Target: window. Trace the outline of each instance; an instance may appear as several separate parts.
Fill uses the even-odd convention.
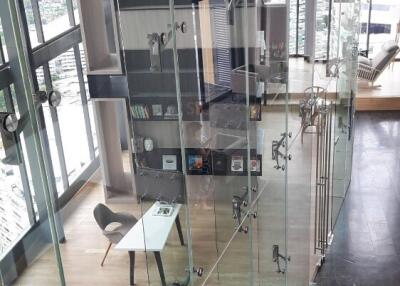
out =
[[[373,57],[381,50],[381,46],[387,41],[391,40],[395,40],[397,31],[397,24],[400,20],[400,4],[398,0],[374,0],[373,2],[371,16],[371,21],[368,33],[369,33],[370,41],[369,49],[370,51],[369,56]]]
[[[361,15],[360,48],[369,51],[368,56],[371,58],[378,54],[383,44],[391,39],[399,42],[400,26],[400,2],[396,0],[373,0],[371,5],[368,1],[363,1],[361,8]],[[371,17],[369,20],[369,9],[371,9]],[[369,45],[367,48],[368,42],[369,40]]]
[[[327,59],[327,51],[328,45],[327,47],[328,38],[329,16],[329,0],[317,0],[316,14],[315,49],[315,60],[323,60]]]
[[[58,35],[72,27],[71,26],[69,20],[67,6],[66,2],[71,0],[40,0],[38,1],[40,12],[42,25],[43,29],[44,37],[46,41]]]
[[[82,102],[80,95],[80,89],[74,53],[72,49],[49,62],[51,76],[53,87],[61,93],[62,99],[60,106],[57,107],[58,116],[60,128],[64,151],[64,155],[66,159],[66,165],[69,181],[72,182],[91,161],[90,158],[88,142],[85,127]]]
[[[304,54],[305,32],[305,0],[290,0],[290,4],[289,11],[290,15],[289,24],[289,54],[294,55],[299,55]]]

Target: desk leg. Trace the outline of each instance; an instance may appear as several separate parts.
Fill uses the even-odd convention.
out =
[[[179,220],[179,215],[178,215],[175,220],[176,225],[178,233],[180,240],[181,245],[183,246],[184,244],[184,240],[181,227],[180,218]]]
[[[135,252],[133,251],[129,251],[130,265],[130,286],[131,286],[135,285],[134,281],[135,261]]]
[[[161,280],[162,286],[166,286],[166,283],[164,271],[161,258],[160,252],[156,251],[157,252],[154,252],[155,257]]]

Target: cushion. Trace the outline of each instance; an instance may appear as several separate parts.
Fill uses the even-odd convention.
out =
[[[382,50],[383,50],[389,53],[393,53],[394,52],[399,48],[398,44],[394,41],[389,41],[384,44],[383,43]]]
[[[358,56],[358,62],[365,65],[371,66],[371,60],[366,57],[362,56]]]
[[[391,59],[396,53],[399,47],[398,46],[394,41],[387,41],[382,47],[381,51],[372,59],[371,64],[372,62],[372,67],[378,70],[382,70]]]

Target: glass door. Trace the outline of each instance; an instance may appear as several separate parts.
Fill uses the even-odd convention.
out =
[[[191,260],[195,271],[191,280],[194,285],[252,285],[253,281],[251,244],[252,230],[250,211],[253,199],[257,191],[257,182],[256,175],[261,172],[261,157],[257,152],[256,139],[256,121],[261,114],[260,101],[255,101],[260,91],[260,82],[253,63],[250,59],[255,51],[253,34],[256,29],[257,10],[254,4],[220,1],[202,1],[192,5],[189,0],[186,4],[175,2],[174,14],[176,25],[176,55],[178,64],[175,71],[179,80],[180,90],[176,95],[181,102],[180,115],[182,119],[182,149],[187,198],[190,221],[191,249]],[[204,272],[200,276],[199,269]]]

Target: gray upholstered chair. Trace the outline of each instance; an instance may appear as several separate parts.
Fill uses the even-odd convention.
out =
[[[93,212],[95,220],[101,229],[104,236],[106,236],[109,242],[106,252],[101,263],[102,267],[112,244],[117,244],[137,222],[137,219],[133,215],[126,213],[116,213],[103,204],[99,203],[95,208]],[[117,223],[118,225],[111,229],[106,229],[111,223]]]
[[[372,83],[372,86],[380,75],[385,69],[392,61],[396,57],[400,50],[398,44],[394,41],[387,41],[382,47],[381,51],[371,60],[365,57],[361,56],[358,57],[358,78],[365,80]]]

